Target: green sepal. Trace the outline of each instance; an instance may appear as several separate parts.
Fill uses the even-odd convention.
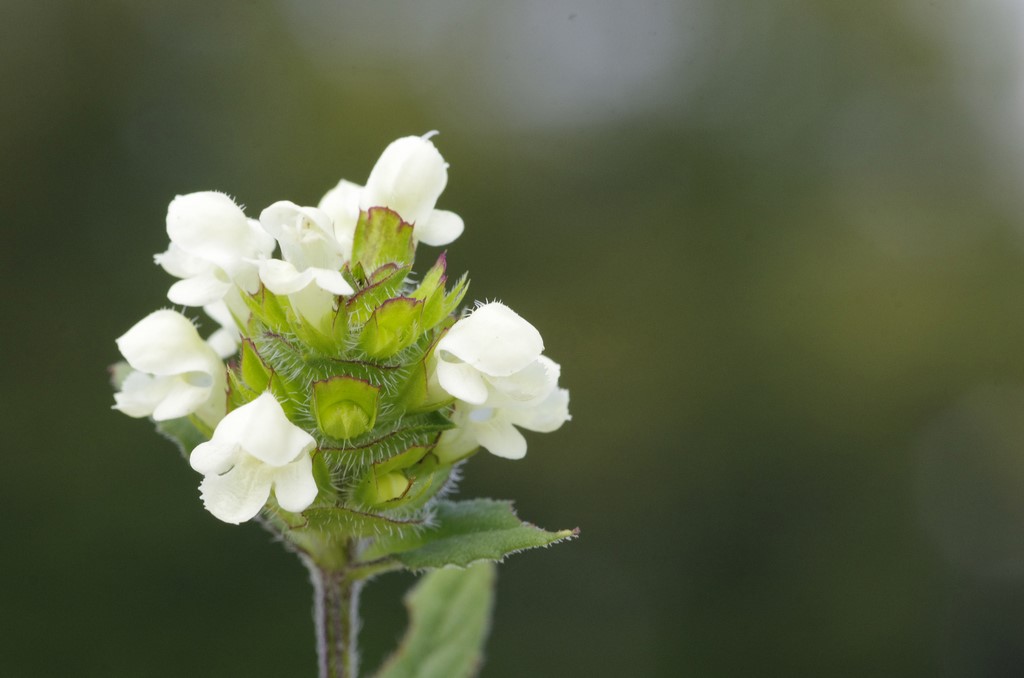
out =
[[[233,410],[255,399],[260,393],[250,389],[235,369],[227,369],[228,388],[227,401],[229,410]]]
[[[377,269],[372,278],[366,282],[366,286],[360,289],[346,301],[346,310],[350,325],[355,325],[365,323],[379,306],[389,299],[397,295],[411,269],[411,265],[401,266],[394,264],[388,264]]]
[[[305,318],[288,303],[286,307],[286,314],[288,321],[288,329],[293,333],[306,345],[311,347],[325,355],[331,356],[337,354],[342,345],[335,341],[333,322],[336,316],[332,317],[332,325],[330,329],[317,327]]]
[[[334,346],[341,349],[345,346],[349,330],[349,316],[346,303],[341,299],[339,299],[338,306],[331,320],[331,339]]]
[[[421,316],[421,322],[425,330],[431,328],[444,317],[443,310],[445,296],[446,268],[446,253],[442,253],[435,264],[428,271],[419,285],[409,296],[424,301]]]
[[[249,389],[258,394],[268,389],[273,373],[260,356],[251,338],[245,338],[241,343],[239,369],[241,378]]]
[[[390,508],[407,512],[417,510],[428,504],[444,487],[452,471],[452,465],[441,465],[435,455],[429,453],[420,462],[404,471],[411,483],[402,498],[388,505]]]
[[[378,474],[371,472],[357,490],[358,500],[362,503],[375,507],[390,508],[392,503],[400,502],[412,486],[412,481],[399,471],[395,471],[390,473]]]
[[[456,282],[451,291],[447,292],[444,299],[437,322],[451,315],[458,307],[462,302],[468,290],[469,282],[467,274],[463,274]]]
[[[252,319],[261,323],[271,330],[277,332],[284,331],[288,326],[287,315],[281,299],[261,284],[259,290],[252,294],[243,293],[240,295],[252,314]]]
[[[489,563],[479,563],[467,569],[444,569],[424,574],[404,598],[409,617],[409,626],[398,648],[375,674],[375,678],[468,678],[478,674],[483,660],[483,647],[489,632],[494,603],[496,567]]]
[[[420,445],[413,446],[399,454],[382,461],[374,463],[374,472],[378,474],[383,474],[396,472],[413,466],[421,461],[428,453],[433,445]]]
[[[406,416],[395,429],[365,440],[361,439],[339,447],[321,446],[320,450],[329,457],[332,464],[368,464],[390,458],[413,446],[424,445],[433,445],[442,432],[454,427],[449,419],[438,411]]]
[[[433,393],[430,388],[430,359],[438,342],[448,328],[454,323],[454,319],[448,317],[424,349],[422,358],[410,365],[404,384],[393,400],[397,408],[413,413],[439,410],[454,402],[454,398],[449,396],[438,388]]]
[[[412,487],[415,477],[411,479],[401,471],[420,462],[429,451],[431,446],[417,445],[387,459],[374,463],[357,486],[353,496],[354,500],[363,505],[374,506],[385,504],[390,508],[400,502]]]
[[[413,298],[424,300],[424,305],[420,321],[424,331],[431,329],[452,313],[462,301],[468,289],[468,277],[464,274],[458,279],[450,292],[446,291],[445,286],[447,279],[447,269],[446,253],[442,253],[435,264],[431,267],[418,287],[409,295]]]
[[[364,326],[359,339],[359,346],[367,354],[375,358],[385,358],[393,355],[414,343],[420,335],[420,316],[423,305],[423,301],[406,297],[397,297],[388,300],[375,310]]]
[[[391,263],[402,265],[411,264],[414,258],[415,248],[412,225],[403,221],[397,213],[387,207],[371,207],[368,211],[361,211],[354,235],[352,261],[358,263],[365,271],[372,272],[380,266]]]
[[[415,570],[444,567],[450,565],[464,567],[481,560],[500,561],[507,555],[527,549],[545,546],[578,536],[578,530],[565,530],[549,532],[519,520],[514,511],[511,502],[486,499],[460,501],[437,501],[434,525],[428,529],[392,538],[380,538],[364,552],[362,558],[367,561],[390,557],[410,569]]]
[[[337,500],[338,496],[336,489],[334,488],[330,466],[327,463],[325,455],[317,451],[312,456],[312,466],[313,476],[319,491],[318,499],[322,500],[328,498],[332,501]]]
[[[340,440],[346,440],[363,434],[372,429],[376,422],[379,394],[379,388],[366,381],[352,377],[342,375],[313,383],[313,410],[318,426],[323,433]]]
[[[113,364],[108,367],[108,372],[110,379],[110,383],[115,390],[121,390],[125,379],[135,370],[125,361],[120,361]]]

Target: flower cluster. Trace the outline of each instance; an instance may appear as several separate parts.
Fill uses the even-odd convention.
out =
[[[200,308],[220,326],[204,340],[191,319],[176,310],[158,310],[140,321],[116,341],[129,367],[119,380],[114,407],[132,417],[149,417],[181,444],[195,470],[204,476],[199,488],[206,509],[225,522],[240,523],[258,516],[283,533],[334,529],[356,538],[423,522],[433,500],[449,483],[454,465],[482,447],[499,456],[516,460],[526,454],[526,441],[519,429],[552,432],[568,419],[568,392],[558,386],[560,366],[545,356],[542,338],[533,326],[500,302],[483,304],[459,318],[456,312],[467,290],[465,275],[449,287],[445,254],[420,277],[411,271],[417,244],[446,245],[463,233],[463,219],[435,206],[447,182],[447,165],[428,136],[401,138],[387,147],[362,186],[342,179],[314,208],[280,200],[251,220],[227,194],[206,191],[176,197],[167,213],[168,248],[154,260],[177,280],[166,293],[173,305]]]

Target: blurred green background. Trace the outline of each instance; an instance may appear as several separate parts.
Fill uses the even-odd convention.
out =
[[[481,454],[467,467],[461,495],[515,498],[522,517],[549,528],[582,527],[580,541],[510,558],[500,571],[498,606],[483,676],[1019,676],[1024,669],[1024,6],[1014,1],[717,2],[710,0],[347,3],[297,0],[136,2],[10,1],[0,2],[0,110],[4,381],[0,507],[6,520],[0,556],[0,676],[300,676],[315,674],[309,587],[303,568],[255,525],[233,527],[214,521],[197,500],[198,477],[149,424],[114,413],[105,367],[119,358],[112,340],[165,301],[170,280],[150,259],[165,248],[164,211],[175,194],[215,188],[236,196],[252,215],[279,198],[311,205],[342,176],[361,182],[389,140],[432,130],[452,169],[440,206],[463,215],[467,231],[448,251],[452,268],[471,272],[473,299],[502,299],[539,328],[572,393],[573,422],[552,435],[531,435],[528,459],[515,463]],[[413,578],[391,574],[371,584],[364,598],[366,667],[375,666],[399,635],[405,617],[398,598]]]

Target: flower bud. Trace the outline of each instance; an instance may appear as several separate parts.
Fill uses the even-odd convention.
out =
[[[461,218],[452,213],[433,209],[447,182],[447,164],[429,138],[430,134],[422,137],[409,136],[394,141],[385,150],[371,172],[360,200],[361,209],[366,210],[372,207],[386,207],[398,213],[404,221],[414,225],[416,239],[430,245],[442,245],[454,241],[461,233],[464,227]]]
[[[250,293],[259,286],[254,261],[269,256],[274,248],[274,240],[257,224],[249,220],[231,198],[222,193],[207,191],[178,196],[169,204],[167,216],[167,233],[171,242],[167,251],[154,257],[169,273],[183,279],[170,288],[167,295],[171,301],[188,306],[202,306],[222,299],[235,283]]]

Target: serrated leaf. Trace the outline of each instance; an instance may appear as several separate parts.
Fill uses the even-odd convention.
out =
[[[375,678],[467,678],[478,674],[483,658],[483,646],[489,632],[497,570],[491,563],[479,563],[465,570],[448,569],[431,572],[423,576],[404,598],[410,620],[409,627],[399,647],[378,672]]]
[[[464,501],[441,501],[436,504],[435,525],[418,533],[392,538],[383,537],[369,548],[363,557],[366,561],[391,556],[411,570],[438,568],[450,565],[464,567],[481,560],[500,561],[507,555],[523,550],[545,546],[577,536],[578,530],[547,531],[520,520],[515,514],[511,502],[486,499],[475,499]]]

